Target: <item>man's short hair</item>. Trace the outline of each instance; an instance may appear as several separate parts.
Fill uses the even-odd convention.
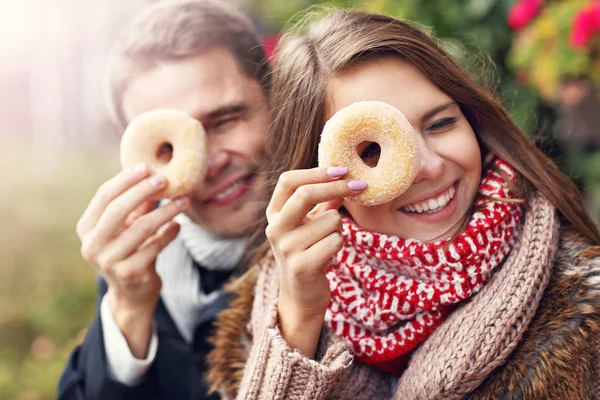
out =
[[[136,16],[122,34],[113,47],[109,62],[107,81],[107,94],[109,113],[114,121],[123,127],[128,125],[122,107],[123,96],[131,79],[161,62],[177,60],[192,56],[214,46],[222,46],[232,54],[244,72],[259,83],[267,96],[270,83],[270,68],[259,36],[249,18],[231,5],[219,0],[163,0],[149,7]]]

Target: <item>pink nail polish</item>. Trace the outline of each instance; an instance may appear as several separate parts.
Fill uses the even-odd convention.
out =
[[[190,202],[189,198],[185,197],[180,197],[175,200],[175,204],[178,208],[182,208],[186,207],[189,203]]]
[[[353,180],[348,182],[348,186],[351,190],[356,191],[360,191],[364,189],[368,186],[368,183],[366,181],[358,180]]]
[[[134,168],[134,173],[136,177],[143,177],[147,172],[147,167],[145,163],[138,163]]]
[[[154,186],[159,187],[163,186],[165,184],[166,180],[164,176],[160,175],[155,175],[155,176],[151,178],[151,182]]]
[[[330,167],[328,168],[327,169],[327,174],[331,177],[338,177],[345,176],[348,172],[348,168],[346,167]]]

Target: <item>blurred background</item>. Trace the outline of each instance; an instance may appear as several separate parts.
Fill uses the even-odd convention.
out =
[[[150,0],[19,0],[0,3],[0,122],[0,166],[5,172],[0,188],[0,399],[38,400],[55,398],[57,380],[71,350],[81,340],[95,310],[94,270],[81,260],[74,225],[99,185],[118,171],[119,132],[111,125],[104,107],[103,82],[107,52],[116,35],[137,11],[149,4]],[[588,208],[597,220],[600,216],[600,100],[597,93],[600,82],[600,2],[587,0],[465,0],[461,2],[445,0],[351,0],[328,2],[379,12],[420,22],[431,29],[458,60],[497,91],[516,120],[583,190]],[[289,18],[317,0],[236,0],[236,4],[248,12],[261,32],[271,43]]]

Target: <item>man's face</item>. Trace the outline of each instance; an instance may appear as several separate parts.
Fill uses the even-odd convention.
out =
[[[226,237],[234,237],[246,234],[255,222],[266,201],[265,194],[255,183],[256,173],[263,154],[267,128],[269,123],[265,96],[258,82],[246,75],[231,54],[223,47],[214,47],[189,58],[161,63],[133,78],[124,94],[123,109],[128,122],[142,112],[158,108],[170,108],[182,110],[200,121],[203,125],[207,135],[209,168],[204,182],[190,195],[192,206],[186,213],[195,222],[215,234]]]

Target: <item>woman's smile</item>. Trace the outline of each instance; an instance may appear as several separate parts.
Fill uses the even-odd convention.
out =
[[[459,183],[457,180],[445,189],[431,196],[424,196],[424,199],[399,208],[398,211],[409,217],[414,218],[422,222],[440,222],[452,216],[456,211],[457,207],[456,194],[458,190]]]

